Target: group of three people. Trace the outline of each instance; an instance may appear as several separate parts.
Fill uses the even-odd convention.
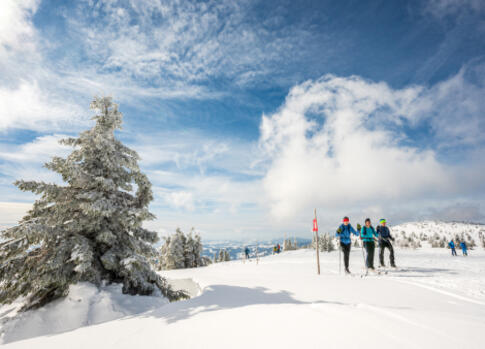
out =
[[[337,230],[336,236],[340,241],[340,247],[344,256],[344,264],[346,273],[350,273],[349,266],[349,258],[351,247],[351,234],[359,236],[363,243],[367,256],[365,262],[368,269],[372,271],[374,270],[374,260],[375,242],[378,238],[380,249],[379,259],[381,267],[385,267],[384,258],[384,254],[386,247],[390,252],[390,261],[391,267],[395,267],[394,252],[393,247],[391,243],[394,239],[391,234],[389,229],[386,225],[386,219],[381,219],[376,231],[373,227],[369,218],[365,219],[365,224],[358,233],[351,225],[348,217],[344,217],[342,223]]]

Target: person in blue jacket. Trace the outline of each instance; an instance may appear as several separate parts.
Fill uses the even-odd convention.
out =
[[[467,246],[465,242],[466,241],[462,241],[461,243],[460,241],[460,246],[462,250],[463,256],[467,256],[468,255],[467,252]]]
[[[377,234],[374,228],[371,224],[370,218],[365,219],[365,226],[362,227],[361,232],[361,238],[364,244],[367,256],[366,261],[366,266],[368,270],[375,271],[374,265],[374,261],[375,241]]]
[[[349,264],[349,258],[351,247],[351,234],[354,234],[356,236],[360,236],[357,232],[351,225],[348,217],[344,217],[342,223],[337,230],[336,236],[340,241],[340,247],[344,256],[344,260],[345,272],[350,275]]]
[[[390,263],[391,267],[395,268],[396,267],[395,263],[395,259],[393,247],[391,241],[395,241],[391,234],[389,229],[386,224],[387,224],[386,219],[380,219],[380,224],[376,230],[378,237],[380,251],[379,255],[380,267],[385,267],[384,256],[385,248],[389,249],[390,255]]]
[[[448,244],[449,248],[450,247],[452,254],[452,256],[457,256],[457,255],[454,242],[452,239]]]
[[[249,259],[249,257],[250,251],[248,247],[245,247],[245,258],[248,259]]]

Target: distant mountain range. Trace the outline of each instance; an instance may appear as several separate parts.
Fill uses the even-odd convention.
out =
[[[220,250],[224,249],[228,251],[232,260],[235,259],[239,259],[244,257],[244,250],[247,246],[250,250],[250,256],[255,258],[257,250],[260,257],[272,254],[274,246],[279,243],[282,248],[283,244],[284,238],[278,238],[280,239],[275,239],[263,241],[252,241],[248,242],[243,241],[203,240],[203,255],[213,259],[215,253],[219,253]],[[297,246],[304,246],[311,243],[311,239],[296,238]],[[293,244],[294,239],[290,238]]]

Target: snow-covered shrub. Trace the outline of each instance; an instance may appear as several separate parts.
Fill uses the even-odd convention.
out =
[[[69,294],[69,285],[82,281],[86,281],[98,285],[103,281],[123,283],[122,293],[149,295],[157,288],[171,300],[186,297],[184,293],[171,290],[166,281],[153,270],[149,259],[156,256],[156,251],[151,245],[158,240],[157,234],[142,227],[143,221],[155,218],[148,210],[148,204],[153,199],[150,181],[138,168],[138,154],[121,143],[115,136],[115,131],[121,128],[122,115],[110,97],[94,98],[90,108],[96,111],[94,128],[81,133],[78,138],[61,139],[61,143],[75,148],[67,158],[55,157],[45,167],[60,174],[66,185],[20,180],[15,183],[20,189],[42,195],[18,225],[2,232],[0,248],[0,303],[11,302],[22,296],[26,297],[23,310],[41,306],[55,299]]]

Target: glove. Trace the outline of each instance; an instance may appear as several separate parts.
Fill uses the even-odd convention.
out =
[[[338,228],[337,233],[340,234],[341,234],[342,230],[341,228]]]

